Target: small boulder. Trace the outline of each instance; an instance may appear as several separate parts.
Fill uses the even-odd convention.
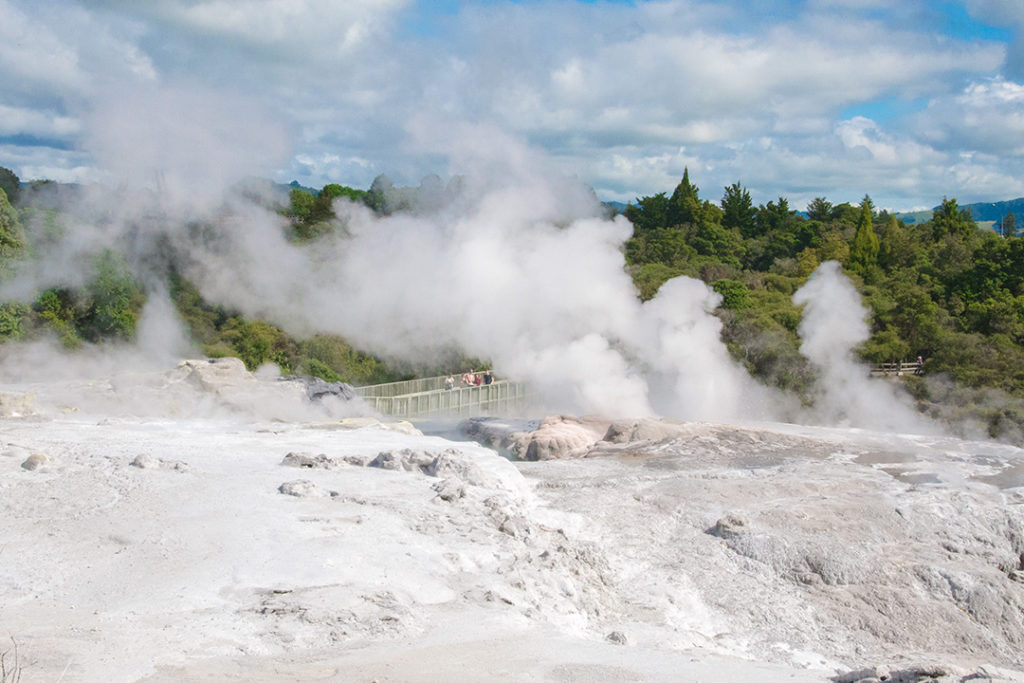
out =
[[[130,465],[142,469],[156,469],[160,467],[161,463],[159,459],[149,454],[144,453],[138,455],[131,461]]]
[[[448,502],[454,502],[464,497],[466,492],[463,484],[455,479],[445,478],[433,484],[432,489],[437,493],[437,497],[442,500]]]
[[[418,471],[426,473],[436,456],[426,452],[406,448],[392,451],[383,451],[367,464],[368,467],[400,471]]]
[[[44,454],[37,453],[28,457],[21,465],[22,468],[29,471],[32,471],[37,469],[48,462],[48,459]]]
[[[728,515],[717,521],[712,529],[708,530],[709,534],[725,539],[737,537],[747,531],[747,522],[742,518],[736,515]]]
[[[627,636],[623,632],[619,631],[613,631],[607,635],[606,634],[605,640],[611,643],[621,645],[628,645],[629,643]]]
[[[309,497],[313,498],[334,497],[338,495],[337,492],[329,491],[322,488],[312,481],[306,480],[296,480],[283,483],[277,488],[280,493],[297,497]]]

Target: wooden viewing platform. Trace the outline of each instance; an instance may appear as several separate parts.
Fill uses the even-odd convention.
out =
[[[871,376],[888,377],[899,377],[911,375],[922,375],[923,365],[915,361],[909,362],[894,362],[877,364],[872,367]]]
[[[444,383],[447,376],[434,377],[359,387],[355,387],[355,392],[376,411],[399,419],[411,419],[431,417],[467,417],[510,413],[523,408],[526,402],[527,392],[524,384],[505,380],[497,380],[488,385],[483,385],[445,389]]]

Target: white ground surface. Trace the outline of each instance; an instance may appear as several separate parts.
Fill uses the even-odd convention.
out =
[[[854,680],[873,674],[942,670],[951,680],[1024,680],[1024,461],[1019,450],[991,444],[774,425],[753,427],[695,424],[662,441],[596,445],[585,459],[513,464],[483,446],[303,413],[279,384],[241,416],[238,401],[268,388],[237,381],[205,384],[182,370],[155,378],[3,387],[7,417],[0,419],[0,638],[16,639],[23,681],[333,680],[358,681],[822,681],[860,669]],[[35,470],[22,465],[36,453],[46,458]],[[28,392],[35,396],[34,412],[18,400]]]

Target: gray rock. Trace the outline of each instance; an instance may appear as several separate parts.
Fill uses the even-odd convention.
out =
[[[44,454],[37,453],[28,457],[21,465],[22,468],[26,470],[32,471],[37,469],[48,462],[48,459]]]
[[[465,497],[466,492],[463,484],[455,479],[445,478],[435,483],[432,488],[440,499],[447,502],[453,502]]]
[[[129,465],[143,469],[156,469],[171,470],[181,472],[186,472],[190,469],[186,462],[175,460],[167,460],[158,458],[146,453],[137,455]]]
[[[312,481],[306,480],[296,480],[283,483],[279,486],[278,491],[283,494],[298,497],[308,497],[312,498],[333,497],[338,496],[337,492],[329,491],[322,488]]]
[[[135,457],[130,464],[132,466],[143,469],[156,469],[160,467],[161,463],[159,459],[149,454],[140,454]]]
[[[406,448],[392,451],[382,451],[366,465],[370,467],[398,471],[418,471],[426,473],[437,456],[430,453]]]
[[[290,452],[282,460],[281,465],[309,469],[333,469],[337,463],[333,460],[324,454],[320,454],[313,456],[306,454],[294,452]]]
[[[636,420],[616,421],[610,425],[602,440],[607,442],[619,444],[632,443],[640,441],[661,441],[678,436],[685,430],[684,424],[665,419],[655,419],[645,418]]]
[[[611,643],[622,645],[628,645],[629,643],[627,636],[623,632],[619,631],[613,631],[606,635],[605,640]]]
[[[296,381],[302,383],[305,387],[308,398],[312,401],[318,401],[327,396],[333,396],[345,401],[350,401],[358,398],[354,388],[349,384],[341,382],[328,382],[318,377],[304,376],[289,376],[281,378],[282,381]]]

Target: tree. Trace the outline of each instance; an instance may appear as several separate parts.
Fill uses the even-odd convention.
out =
[[[1016,237],[1017,235],[1015,224],[1015,217],[1011,210],[1002,220],[1002,233],[1004,237]]]
[[[12,170],[0,166],[0,189],[6,194],[7,198],[12,205],[17,204],[20,193],[20,179]]]
[[[807,213],[809,219],[824,222],[829,221],[832,217],[833,207],[832,203],[828,202],[824,197],[819,197],[814,199],[808,204]]]
[[[858,220],[857,227],[850,253],[850,262],[854,269],[862,274],[866,274],[872,266],[876,265],[879,248],[879,242],[873,228],[873,216],[870,198],[866,194],[861,204],[861,212]]]
[[[688,168],[684,168],[684,174],[682,179],[675,189],[668,203],[667,222],[667,227],[689,223],[697,223],[702,219],[701,203],[699,197],[699,189],[689,181]]]
[[[118,337],[124,339],[134,339],[138,318],[146,299],[145,295],[130,273],[122,257],[110,251],[105,251],[98,256],[95,263],[96,275],[87,287],[91,302],[80,323],[80,329],[84,337],[90,341],[96,341],[108,337]]]
[[[668,205],[669,201],[664,192],[655,195],[639,198],[635,204],[628,205],[624,212],[625,217],[633,223],[635,233],[640,233],[666,227],[668,223]]]
[[[753,231],[756,212],[753,206],[749,191],[741,187],[740,182],[736,182],[732,185],[724,188],[724,194],[720,204],[723,211],[722,223],[723,227],[738,230],[745,237],[750,236]]]
[[[393,181],[386,174],[381,174],[374,179],[369,190],[366,194],[363,199],[367,206],[374,210],[377,214],[384,214],[389,213],[388,208],[388,194],[392,192],[394,188]]]
[[[5,270],[7,261],[20,255],[25,247],[25,234],[18,218],[18,213],[10,203],[4,190],[0,189],[0,275]]]
[[[976,225],[968,209],[959,209],[956,198],[950,199],[944,198],[940,206],[933,211],[932,226],[933,238],[937,241],[947,234],[961,237],[969,237],[976,229]]]
[[[760,205],[756,213],[756,224],[758,234],[765,234],[782,228],[788,223],[791,216],[791,212],[788,204],[788,200],[780,196],[777,203],[769,201],[767,205]]]
[[[307,220],[312,210],[315,199],[314,195],[302,189],[294,188],[290,192],[290,213],[296,218],[300,220]]]

